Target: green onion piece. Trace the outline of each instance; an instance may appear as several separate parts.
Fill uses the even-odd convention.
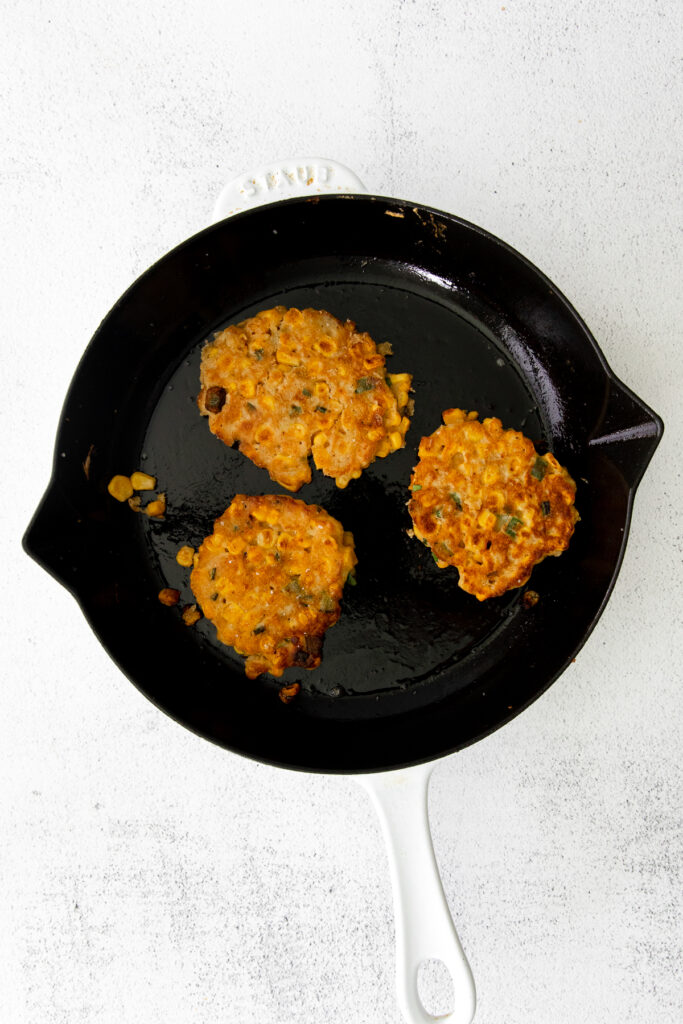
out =
[[[347,583],[352,586],[357,586],[357,580],[354,572],[352,570],[347,577]]]
[[[290,417],[294,418],[295,417],[301,414],[302,410],[300,406],[293,404],[290,409]]]
[[[283,588],[284,591],[293,593],[298,596],[303,594],[303,589],[298,579],[293,577]]]
[[[209,574],[211,580],[214,580],[216,576],[216,567],[214,566],[211,570]]]
[[[326,592],[324,592],[321,598],[320,609],[323,612],[333,612],[335,608],[335,603],[331,596]]]
[[[542,510],[542,514],[545,516],[549,515],[551,510],[551,506],[549,501],[543,501],[541,506]]]
[[[452,557],[453,552],[452,551],[447,543],[441,540],[440,545],[441,549],[448,555],[446,556]]]
[[[303,395],[307,397],[311,397],[312,396],[312,392],[307,388],[303,388],[302,391]]]
[[[251,411],[256,411],[256,407],[253,403],[249,402],[246,403],[248,409]]]
[[[370,377],[363,377],[358,380],[356,388],[354,393],[361,393],[366,392],[375,388],[376,383],[374,379]]]
[[[459,493],[455,492],[450,492],[449,496],[453,502],[456,508],[459,512],[463,511],[462,499]]]
[[[494,528],[494,532],[500,532],[503,528],[508,522],[511,516],[504,514],[498,514]]]
[[[280,561],[281,557],[280,553],[277,550],[274,554],[275,561]]]
[[[422,485],[416,484],[414,485],[412,485],[411,490],[413,491],[417,491],[422,489]]]
[[[519,527],[523,525],[523,521],[513,515],[509,521],[505,529],[506,534],[512,538],[516,540],[516,532]]]
[[[538,455],[531,470],[531,476],[540,481],[544,478],[548,469],[548,463],[541,457]]]
[[[217,600],[219,595],[218,592],[216,592],[210,596],[212,601],[216,601]]]
[[[437,519],[442,520],[443,520],[443,512],[442,507],[439,507],[434,510],[434,514]]]
[[[317,406],[315,409],[316,412],[323,413],[321,414],[327,413],[328,409],[322,406]]]
[[[260,624],[253,630],[253,634],[256,635],[260,634],[264,632],[266,628],[264,624]]]
[[[255,349],[253,353],[254,356],[257,361],[260,361],[263,356],[263,349]]]
[[[432,555],[434,562],[438,564],[439,559],[438,558],[434,552],[432,552]]]

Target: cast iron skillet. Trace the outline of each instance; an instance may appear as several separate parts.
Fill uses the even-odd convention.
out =
[[[634,492],[663,432],[661,419],[614,376],[586,326],[553,284],[517,252],[479,228],[436,210],[375,196],[329,196],[290,200],[243,213],[204,230],[168,254],[137,280],[105,318],[82,358],[64,405],[50,484],[23,540],[27,552],[74,594],[99,638],[124,672],[149,699],[183,725],[233,751],[288,768],[333,772],[367,772],[429,761],[474,742],[515,716],[551,684],[576,654],[597,621],[616,579],[626,541]],[[281,703],[273,679],[246,680],[241,659],[217,643],[208,622],[189,628],[156,598],[163,585],[182,589],[181,605],[193,601],[185,571],[174,560],[179,545],[198,545],[236,493],[278,492],[266,473],[214,438],[196,408],[200,348],[213,331],[276,304],[325,309],[394,346],[388,368],[414,374],[415,413],[404,450],[374,464],[343,492],[318,472],[296,497],[322,505],[355,534],[358,587],[345,590],[342,619],[326,636],[322,667],[311,673],[289,670],[281,682],[301,681],[303,691],[292,704]],[[419,439],[440,425],[442,410],[454,405],[497,416],[555,453],[577,481],[580,520],[568,552],[535,568],[529,586],[481,604],[457,588],[457,572],[437,569],[427,549],[408,537],[407,486]],[[156,475],[169,500],[166,519],[155,523],[113,500],[105,488],[111,476],[139,468]],[[530,587],[540,595],[534,608],[526,608],[523,595]]]

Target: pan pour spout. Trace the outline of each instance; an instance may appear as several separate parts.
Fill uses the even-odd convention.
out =
[[[662,436],[663,423],[659,416],[643,403],[629,388],[616,378],[611,378],[606,388],[601,416],[596,427],[588,441],[588,450],[609,451],[610,458],[621,471],[629,488],[636,488]]]

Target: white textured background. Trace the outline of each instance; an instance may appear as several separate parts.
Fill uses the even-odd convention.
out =
[[[478,984],[477,1024],[680,1024],[682,1017],[681,739],[683,492],[681,481],[681,139],[683,19],[677,0],[581,0],[571,3],[422,0],[148,3],[96,0],[20,3],[2,3],[2,423],[2,599],[0,1020],[9,1024],[398,1024],[393,987],[393,927],[385,852],[366,796],[352,781],[286,773],[241,760],[187,733],[150,706],[108,661],[70,597],[21,553],[18,542],[48,480],[60,406],[76,363],[97,324],[127,285],[163,252],[204,225],[223,182],[254,165],[295,154],[331,156],[352,166],[371,189],[448,209],[502,236],[545,270],[583,314],[617,373],[664,417],[668,431],[638,493],[626,561],[607,611],[576,663],[532,708],[505,729],[438,767],[431,789],[432,825],[445,888]]]

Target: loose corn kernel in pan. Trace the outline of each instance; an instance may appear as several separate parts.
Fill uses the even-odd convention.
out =
[[[115,475],[109,482],[107,489],[110,495],[120,502],[126,501],[133,496],[134,490],[133,486],[129,477],[122,475]]]
[[[195,553],[194,548],[188,545],[183,545],[176,554],[176,562],[183,567],[188,568],[192,566]]]
[[[131,475],[130,479],[133,489],[137,491],[142,491],[153,490],[156,486],[156,478],[148,474],[141,471],[136,471]]]
[[[201,618],[201,614],[195,603],[184,607],[182,611],[181,616],[185,625],[190,626],[194,625]]]
[[[164,493],[158,495],[157,499],[149,503],[145,508],[146,514],[151,518],[160,518],[165,514],[166,508],[166,497]]]
[[[164,605],[170,607],[176,605],[178,602],[180,597],[180,593],[177,589],[169,588],[164,588],[158,592],[158,600]]]

